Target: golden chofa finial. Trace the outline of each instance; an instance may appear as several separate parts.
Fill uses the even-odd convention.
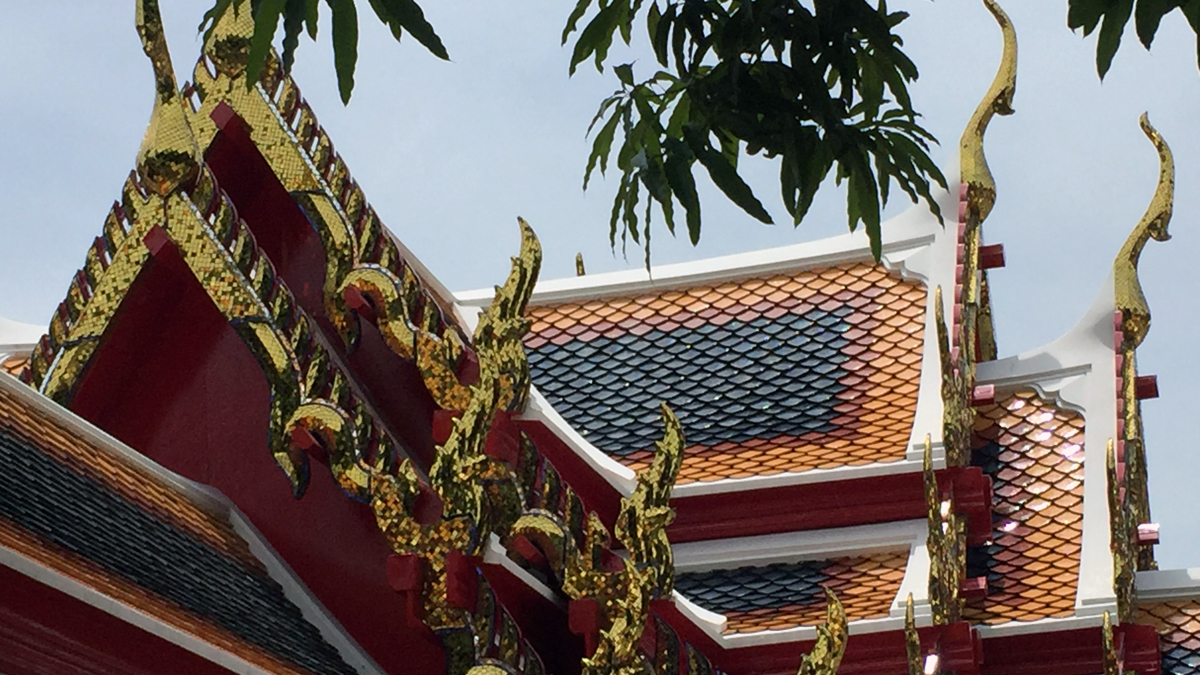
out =
[[[1003,39],[1003,49],[1001,63],[992,85],[972,116],[960,140],[960,175],[962,183],[966,185],[968,206],[977,218],[977,222],[982,222],[990,213],[996,197],[995,182],[988,167],[983,148],[984,135],[993,115],[1009,115],[1013,113],[1012,103],[1015,92],[1017,63],[1017,50],[1016,33],[1008,16],[994,0],[982,0],[1001,28]]]
[[[1114,261],[1113,271],[1114,277],[1115,306],[1122,316],[1122,328],[1126,347],[1135,348],[1143,341],[1150,327],[1150,311],[1140,285],[1137,267],[1142,250],[1149,238],[1164,242],[1170,238],[1168,227],[1173,211],[1174,177],[1173,156],[1167,143],[1149,122],[1148,116],[1144,113],[1140,119],[1141,129],[1154,145],[1159,155],[1160,166],[1158,183],[1153,197],[1145,213],[1130,235]]]
[[[576,272],[576,276],[584,276],[586,273],[586,271],[583,258],[582,253],[577,253],[575,260]]]
[[[145,186],[154,193],[165,196],[182,186],[187,186],[194,182],[199,170],[200,154],[183,109],[184,101],[178,90],[165,37],[157,0],[137,0],[136,25],[145,52],[152,63],[155,79],[155,102],[152,116],[137,158],[138,171]]]
[[[255,27],[251,9],[243,0],[234,0],[230,2],[219,3],[207,12],[198,28],[204,31],[204,52],[212,62],[218,72],[234,80],[246,70],[251,41]]]

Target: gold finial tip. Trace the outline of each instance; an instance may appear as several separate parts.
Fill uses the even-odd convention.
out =
[[[577,254],[575,259],[576,273],[577,276],[584,276],[586,273],[583,256],[581,252]]]
[[[199,150],[188,123],[182,99],[178,92],[157,0],[138,0],[136,7],[136,27],[146,53],[152,64],[155,80],[155,103],[149,126],[138,154],[138,169],[142,179],[149,189],[162,196],[191,183],[198,175],[200,160]]]

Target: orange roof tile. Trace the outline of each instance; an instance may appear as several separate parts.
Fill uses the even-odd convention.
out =
[[[990,593],[984,599],[968,601],[963,616],[973,622],[989,624],[1073,616],[1082,532],[1084,453],[1081,445],[1085,419],[1078,413],[1053,406],[1031,390],[1020,390],[978,410],[975,425],[975,459],[993,479],[995,527],[990,545],[978,548],[981,557],[968,559],[968,575],[987,575]]]
[[[526,339],[535,382],[558,411],[596,446],[636,470],[650,464],[657,403],[662,399],[675,408],[693,445],[686,451],[678,484],[902,460],[905,456],[919,385],[927,291],[923,284],[901,280],[879,267],[862,263],[651,294],[530,307],[531,331]]]

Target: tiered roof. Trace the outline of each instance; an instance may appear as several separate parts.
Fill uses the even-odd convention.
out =
[[[195,71],[195,83],[176,88],[153,1],[142,0],[138,25],[159,81],[157,106],[138,164],[43,339],[34,349],[0,344],[4,364],[62,408],[0,376],[0,564],[13,579],[59,580],[94,610],[167,639],[177,661],[272,672],[610,673],[621,672],[768,674],[794,671],[809,650],[813,673],[1097,673],[1190,671],[1199,583],[1154,569],[1135,353],[1150,324],[1135,265],[1148,238],[1165,239],[1172,179],[1169,149],[1146,123],[1164,167],[1154,202],[1114,266],[1113,278],[1076,328],[1045,348],[998,361],[990,316],[983,228],[996,194],[983,154],[983,133],[994,114],[1009,113],[1015,81],[1015,35],[1002,10],[988,2],[1006,36],[1003,66],[963,137],[960,188],[940,197],[947,224],[917,208],[886,224],[882,260],[874,261],[862,232],[781,249],[655,269],[536,283],[541,251],[528,224],[509,279],[494,291],[452,295],[384,228],[292,80],[272,60],[261,84],[246,87],[245,58],[252,29],[249,13],[222,16]]]

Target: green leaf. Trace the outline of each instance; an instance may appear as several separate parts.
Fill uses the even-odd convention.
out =
[[[576,67],[594,53],[600,61],[606,53],[619,18],[620,5],[614,2],[601,10],[581,32],[574,47],[569,68],[569,73],[574,74]]]
[[[561,44],[565,45],[571,33],[575,31],[579,19],[583,17],[592,0],[578,0],[568,19],[567,23],[561,35]]]
[[[448,61],[449,55],[442,41],[426,18],[420,6],[413,0],[370,0],[370,4],[381,21],[389,27],[395,39],[400,40],[403,30],[409,33],[438,58]]]
[[[1119,47],[1123,32],[1132,12],[1134,0],[1115,0],[1115,2],[1104,15],[1103,21],[1098,35],[1096,60],[1098,74],[1102,80],[1111,66],[1112,60]]]
[[[1104,13],[1108,3],[1104,0],[1068,0],[1068,27],[1073,30],[1082,28],[1085,37],[1091,34],[1099,22]]]
[[[694,178],[692,172],[692,165],[695,159],[694,155],[683,142],[669,137],[665,142],[666,158],[664,164],[664,172],[671,190],[685,209],[689,238],[693,246],[698,243],[701,229],[700,204]]]
[[[286,0],[283,16],[284,34],[282,59],[284,70],[289,72],[294,61],[295,51],[299,43],[299,36],[303,29],[303,25],[307,11],[307,0]]]
[[[692,127],[685,127],[684,136],[689,147],[708,172],[711,179],[724,194],[751,216],[766,224],[773,224],[771,217],[749,187],[740,176],[734,166],[719,152],[713,149],[703,134]]]
[[[594,140],[591,152],[589,156],[582,189],[587,190],[590,177],[598,161],[602,176],[606,172],[608,159],[617,124],[621,116],[619,110],[614,112],[610,118],[600,130]]]
[[[614,71],[622,84],[632,87],[633,85],[633,79],[632,64],[627,63],[614,67]]]
[[[1164,15],[1177,7],[1177,2],[1170,0],[1138,0],[1135,9],[1135,28],[1140,41],[1146,49],[1150,48],[1158,28]]]
[[[358,27],[356,10],[353,0],[326,0],[330,7],[332,19],[332,35],[335,67],[340,97],[345,105],[349,102],[354,85],[354,74],[357,58]]]
[[[318,29],[318,14],[319,0],[306,0],[305,24],[309,38],[316,41]]]
[[[685,91],[679,98],[672,112],[665,132],[672,138],[679,138],[682,134],[683,127],[690,122],[691,103],[691,99]]]
[[[263,0],[259,6],[258,10],[254,17],[255,27],[251,41],[247,64],[247,71],[246,86],[249,91],[258,81],[265,64],[278,23],[280,17],[283,11],[286,0]]]

